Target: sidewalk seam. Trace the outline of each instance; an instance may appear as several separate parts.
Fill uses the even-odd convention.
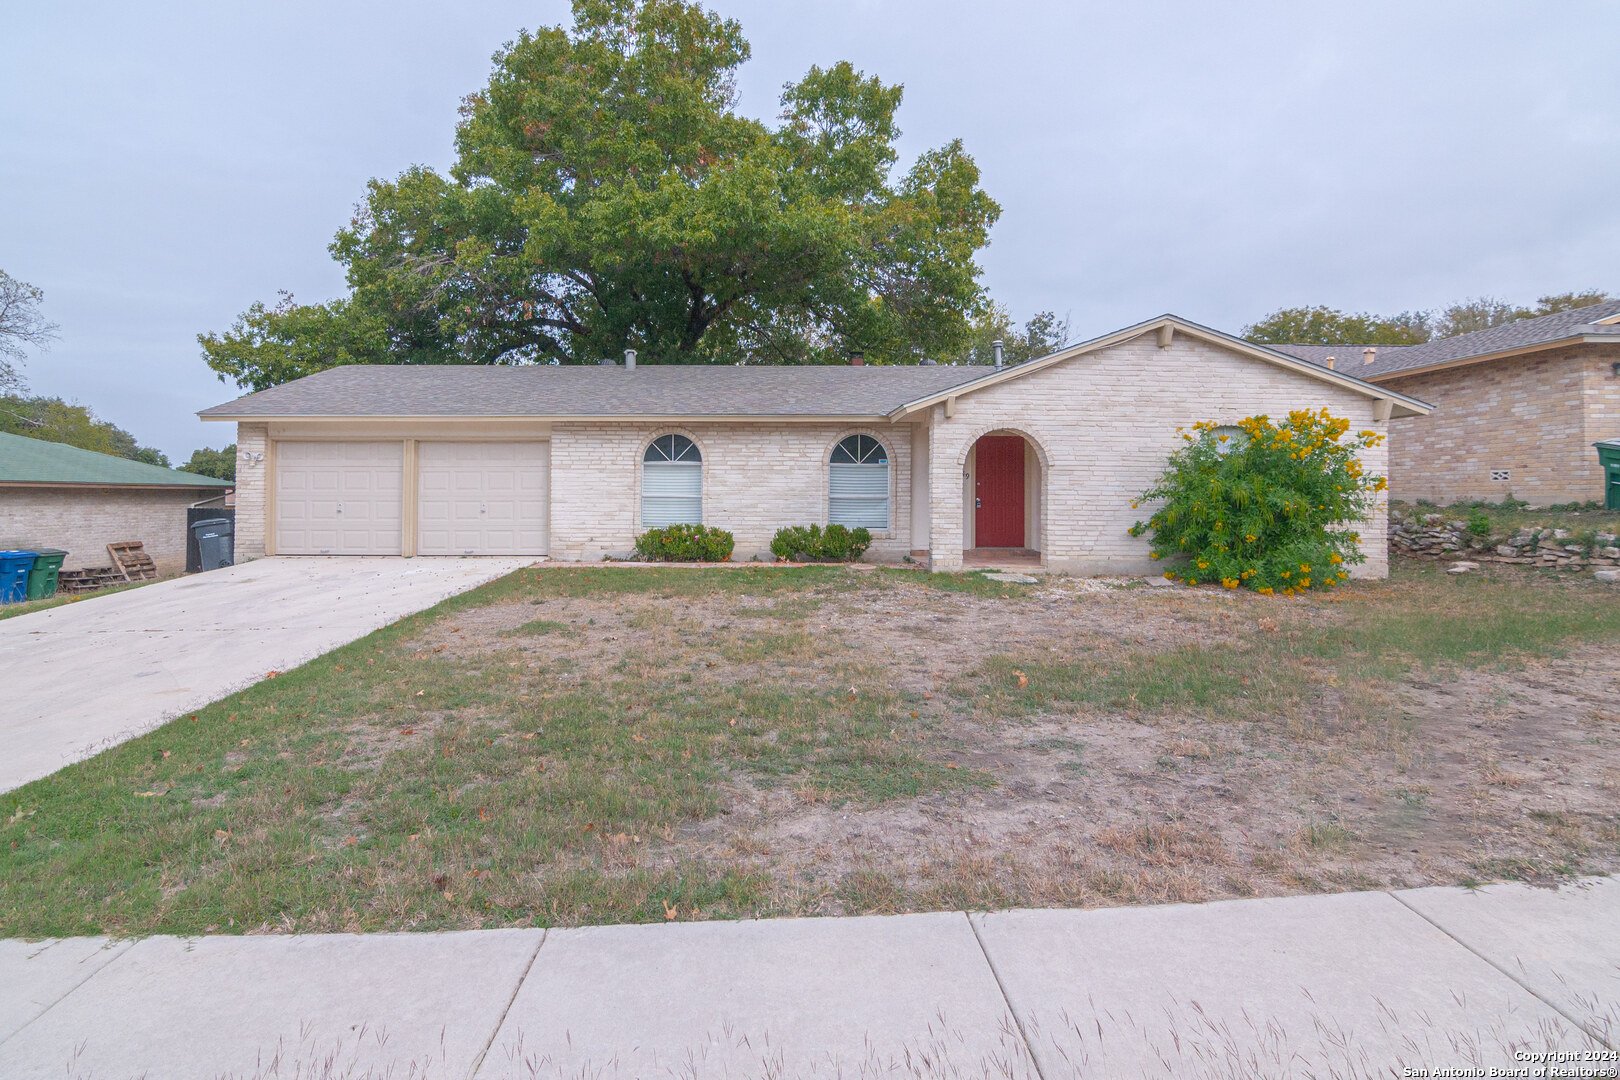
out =
[[[1024,1025],[1023,1019],[1011,1000],[1007,987],[970,912],[963,911],[964,916],[998,987],[1000,993],[1029,1056],[1039,1080],[1046,1080],[1040,1059]]]
[[[40,1019],[69,996],[140,944],[140,939],[129,942],[124,948],[117,950],[116,954],[101,964],[64,992],[37,1014],[10,1034],[0,1038],[0,1045],[10,1041]]]
[[[515,985],[511,994],[495,1023],[485,1044],[472,1062],[466,1076],[467,1080],[474,1080],[502,1027],[541,950],[549,937],[549,929],[542,929],[540,939]]]
[[[1604,1037],[1571,1014],[1563,1007],[1545,996],[1506,967],[1464,941],[1426,913],[1413,906],[1395,892],[1386,892],[1386,894],[1460,946],[1484,962],[1560,1015],[1600,1044],[1611,1049],[1616,1049]]]

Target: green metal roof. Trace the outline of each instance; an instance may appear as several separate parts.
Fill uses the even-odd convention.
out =
[[[67,445],[0,432],[0,484],[11,483],[117,486],[156,486],[206,488],[232,488],[233,482],[148,464]]]

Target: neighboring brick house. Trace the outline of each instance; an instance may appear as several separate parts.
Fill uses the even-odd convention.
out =
[[[1396,500],[1447,503],[1466,500],[1499,501],[1509,494],[1539,505],[1604,500],[1606,481],[1594,443],[1620,437],[1620,301],[1612,301],[1413,346],[1395,347],[1276,345],[1270,347],[1357,377],[1432,404],[1435,412],[1426,418],[1397,418],[1390,427],[1390,496]]]
[[[201,417],[238,424],[236,554],[525,554],[586,561],[627,553],[648,526],[691,520],[732,530],[738,560],[765,556],[780,526],[833,522],[867,525],[875,537],[869,560],[925,559],[937,570],[996,560],[1085,573],[1141,572],[1150,569],[1147,540],[1129,536],[1133,498],[1157,478],[1181,428],[1202,420],[1228,425],[1252,414],[1326,408],[1360,428],[1384,432],[1390,418],[1426,413],[1425,403],[1174,317],[1165,316],[1018,366],[570,366],[342,366],[205,410]],[[1382,506],[1367,529],[1365,577],[1387,574]],[[1375,475],[1385,472],[1385,446],[1368,450],[1364,464]]]
[[[110,565],[106,544],[138,540],[164,575],[185,570],[188,506],[220,499],[233,487],[231,482],[90,451],[64,444],[0,433],[0,543],[34,545],[65,550],[64,568]]]

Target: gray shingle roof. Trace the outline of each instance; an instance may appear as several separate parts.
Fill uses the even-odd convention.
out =
[[[1620,324],[1597,325],[1597,321],[1620,314],[1620,299],[1531,319],[1523,319],[1485,330],[1403,347],[1379,346],[1377,360],[1371,365],[1362,364],[1362,345],[1315,346],[1311,345],[1271,345],[1266,347],[1325,366],[1326,356],[1337,356],[1336,370],[1349,372],[1362,379],[1375,379],[1472,358],[1518,350],[1584,336],[1611,336],[1620,345]]]
[[[606,366],[354,365],[336,367],[199,412],[203,419],[316,416],[395,417],[522,417],[881,416],[913,400],[993,374],[989,366],[756,366],[644,365],[632,370]]]

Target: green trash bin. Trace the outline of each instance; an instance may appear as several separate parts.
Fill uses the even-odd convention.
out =
[[[1620,510],[1620,439],[1600,441],[1594,444],[1599,454],[1600,465],[1603,469],[1605,478],[1605,495],[1604,502],[1606,510]]]
[[[36,557],[32,568],[28,575],[26,597],[29,601],[53,596],[57,588],[59,572],[67,552],[57,549],[39,548],[36,552]]]

